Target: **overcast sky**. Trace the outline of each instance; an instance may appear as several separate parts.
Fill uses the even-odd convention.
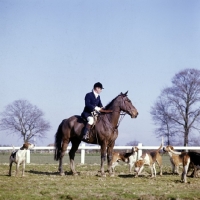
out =
[[[155,137],[154,132],[155,127],[151,118],[150,110],[163,88],[171,85],[171,79],[177,73],[187,68],[193,68],[200,69],[200,0],[170,0],[166,1],[160,0],[70,0],[0,0],[0,112],[3,112],[6,106],[16,100],[25,99],[42,110],[45,114],[44,118],[50,122],[52,129],[47,133],[47,137],[41,141],[36,140],[37,146],[44,146],[54,142],[54,136],[58,126],[62,120],[76,114],[81,114],[84,106],[84,98],[86,93],[91,91],[95,82],[101,82],[105,88],[101,94],[102,102],[104,106],[120,93],[128,91],[129,96],[139,113],[138,118],[132,119],[127,114],[119,126],[119,135],[116,141],[116,145],[124,145],[131,141],[136,140],[146,145],[159,145],[161,141]],[[0,144],[20,146],[23,142],[7,132],[0,132]]]

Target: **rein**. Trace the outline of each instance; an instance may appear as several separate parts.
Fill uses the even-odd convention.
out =
[[[127,111],[127,107],[125,103],[126,99],[125,101],[122,96],[122,99],[121,106],[115,106],[113,107],[117,107],[120,109],[118,110],[104,110],[99,113],[101,113],[106,115],[108,120],[108,122],[104,120],[103,120],[104,122],[103,123],[106,129],[106,127],[109,126],[110,126],[110,129],[111,127],[114,133],[117,128],[118,130],[118,128],[124,117],[127,113],[126,112],[121,110],[120,108],[121,108],[125,107]],[[117,124],[115,127],[112,126],[107,114],[109,114],[113,112],[118,112],[120,116]],[[96,136],[97,144],[99,144],[97,133],[96,132]],[[107,124],[107,126],[105,125]]]
[[[120,118],[116,127],[114,128],[117,129],[118,128],[120,124],[124,117],[127,113],[123,111],[121,111],[120,114]]]
[[[111,113],[109,111],[114,112],[119,112],[120,113],[120,117],[116,126],[117,127],[113,127],[113,131],[114,131],[118,128],[124,117],[127,113],[124,111],[118,110],[120,111],[111,110],[113,111],[109,110],[107,111],[109,112],[104,112],[107,113]],[[124,104],[123,96],[122,98],[122,102],[120,103],[125,105],[126,108],[125,102]]]
[[[119,109],[120,115],[120,116],[117,126],[114,128],[117,129],[118,128],[125,115],[128,114],[124,111],[120,111]],[[125,105],[126,109],[127,110],[128,110],[125,103],[125,99],[124,101],[122,96],[122,103]]]

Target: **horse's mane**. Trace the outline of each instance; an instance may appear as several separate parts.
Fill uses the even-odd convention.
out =
[[[122,94],[120,94],[118,95],[105,106],[105,110],[109,108],[117,98],[118,97]]]
[[[110,106],[111,108],[111,106],[116,99],[120,96],[124,96],[123,97],[127,96],[128,90],[127,92],[123,94],[122,92],[118,95],[104,107],[105,109],[105,110],[109,108]]]

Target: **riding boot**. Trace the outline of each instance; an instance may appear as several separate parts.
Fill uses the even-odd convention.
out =
[[[89,134],[91,127],[91,125],[89,124],[87,124],[84,129],[83,134],[82,140],[83,138],[83,140],[88,141],[89,139]]]

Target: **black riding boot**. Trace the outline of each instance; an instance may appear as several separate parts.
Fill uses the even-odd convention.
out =
[[[91,127],[90,123],[89,125],[88,123],[84,128],[83,135],[82,139],[86,141],[90,140],[89,139],[89,134]]]

